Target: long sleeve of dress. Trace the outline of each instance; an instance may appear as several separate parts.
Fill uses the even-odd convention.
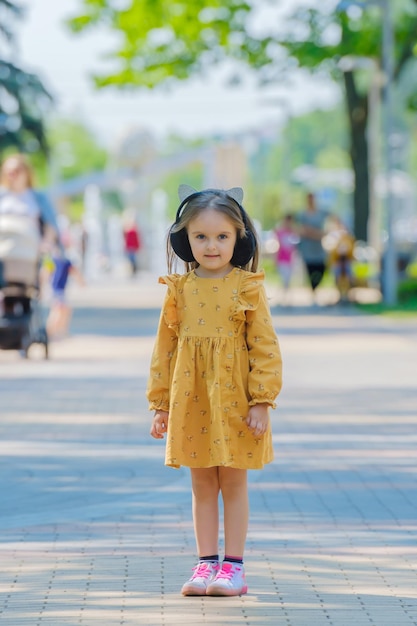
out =
[[[250,368],[248,389],[250,398],[249,404],[268,403],[275,409],[275,399],[282,387],[282,359],[278,340],[273,325],[270,311],[264,287],[259,285],[259,298],[256,309],[246,311],[246,341],[249,353],[249,360]]]
[[[171,367],[177,348],[177,332],[174,285],[170,285],[166,279],[161,277],[160,282],[168,284],[168,291],[161,312],[158,329],[151,360],[150,372],[147,389],[147,396],[150,410],[169,410],[169,392],[172,374]]]

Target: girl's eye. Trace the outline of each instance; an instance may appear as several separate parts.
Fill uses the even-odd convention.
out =
[[[202,240],[206,237],[202,234],[199,234],[195,237],[198,239]]]
[[[219,234],[219,239],[227,239],[227,235],[225,234],[221,234],[220,236]]]

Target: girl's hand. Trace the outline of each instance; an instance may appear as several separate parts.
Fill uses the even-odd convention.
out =
[[[252,432],[256,436],[260,436],[264,435],[268,428],[269,422],[269,405],[266,403],[261,403],[250,407],[246,421],[247,426]]]
[[[163,433],[167,432],[169,414],[165,411],[157,410],[159,411],[155,411],[155,415],[154,415],[150,432],[151,436],[158,439],[163,439],[164,437]]]

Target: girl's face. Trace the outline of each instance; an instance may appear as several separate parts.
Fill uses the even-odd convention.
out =
[[[222,213],[213,209],[207,209],[202,211],[194,218],[190,220],[187,230],[188,237],[193,255],[199,266],[196,271],[196,274],[201,277],[221,277],[226,275],[232,270],[233,266],[230,262],[233,255],[237,237],[236,229],[232,222]]]

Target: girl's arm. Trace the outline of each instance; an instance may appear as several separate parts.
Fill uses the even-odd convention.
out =
[[[263,404],[275,407],[275,399],[282,387],[282,359],[278,340],[273,326],[272,319],[264,287],[261,284],[260,289],[258,306],[253,310],[246,311],[247,329],[246,341],[249,355],[249,374],[248,387],[250,398],[249,405],[253,406]]]
[[[177,336],[175,330],[167,324],[164,313],[165,305],[162,309],[151,361],[150,372],[146,394],[149,402],[149,406],[150,410],[167,413],[169,409],[169,391],[171,379],[171,366],[172,360],[176,353],[177,347]]]

